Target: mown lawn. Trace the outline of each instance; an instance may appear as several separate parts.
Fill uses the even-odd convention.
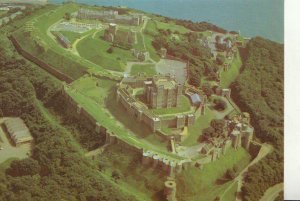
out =
[[[142,51],[145,50],[143,39],[142,34],[139,32],[137,32],[137,43],[132,46],[137,49]]]
[[[192,31],[182,26],[178,25],[177,25],[174,23],[168,23],[157,21],[156,20],[157,29],[170,30],[173,32],[177,31],[178,32],[182,34],[184,34],[190,32]]]
[[[202,130],[210,126],[210,123],[213,118],[214,120],[214,115],[213,111],[206,107],[205,110],[205,115],[202,115],[197,118],[195,124],[188,128],[188,135],[186,139],[182,142],[182,145],[187,146],[189,146],[197,144],[197,141],[199,137],[202,133]]]
[[[146,49],[149,53],[151,58],[155,61],[158,62],[160,59],[160,57],[155,49],[152,44],[153,39],[152,38],[152,37],[146,34],[144,34],[144,37]]]
[[[82,34],[74,32],[68,31],[60,31],[60,33],[61,33],[68,38],[72,45],[77,39],[79,39],[82,35]]]
[[[90,37],[85,38],[78,43],[77,47],[78,53],[79,51],[80,56],[94,63],[99,65],[108,70],[111,70],[123,72],[125,68],[125,66],[128,60],[135,60],[135,59],[132,55],[130,50],[125,50],[117,47],[113,47],[113,49],[112,53],[108,53],[107,51],[111,46],[110,42],[104,41],[101,37],[98,37],[92,38],[92,36],[88,36]],[[99,35],[100,36],[101,36],[102,31]]]
[[[171,108],[167,108],[153,109],[151,110],[153,114],[160,115],[164,115],[180,113],[187,112],[191,111],[191,106],[190,101],[186,96],[182,95],[180,98],[180,106]]]
[[[151,19],[150,20],[149,19],[145,28],[145,31],[147,34],[154,35],[158,34],[157,26],[156,21],[155,21]]]
[[[136,75],[140,73],[145,73],[147,75],[152,76],[156,74],[157,74],[155,68],[154,64],[147,64],[143,65],[139,64],[136,64],[132,66],[130,74],[132,75]]]
[[[227,170],[237,164],[240,170],[247,166],[249,164],[251,157],[247,151],[240,147],[238,150],[231,148],[223,155],[217,160],[211,163],[205,164],[202,170],[195,167],[191,167],[177,176],[177,191],[178,199],[182,200],[191,201],[212,201],[218,196],[222,194],[226,188],[230,185],[232,181],[229,181],[223,184],[216,184],[217,180],[223,177],[223,176]]]
[[[221,199],[221,201],[232,201],[230,200],[234,201],[236,198],[236,194],[238,185],[236,181],[235,184],[226,192]]]

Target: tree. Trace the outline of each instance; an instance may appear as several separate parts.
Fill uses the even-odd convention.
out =
[[[225,56],[220,54],[218,54],[216,58],[216,61],[218,65],[223,65],[225,61]]]
[[[205,140],[207,140],[211,138],[216,136],[215,130],[211,127],[207,127],[209,128],[205,128],[202,132],[202,135]]]
[[[65,19],[69,21],[71,18],[71,14],[68,12],[66,12],[64,16]]]
[[[224,101],[220,99],[216,99],[212,102],[214,102],[214,109],[215,109],[219,111],[224,111],[226,109],[227,105],[228,104]]]
[[[208,83],[206,83],[202,85],[202,88],[203,92],[208,96],[206,97],[210,97],[213,93],[213,91],[211,85]]]
[[[226,172],[226,176],[231,180],[235,178],[236,174],[236,172],[232,169],[228,169]]]
[[[112,52],[113,54],[113,47],[111,46],[108,50],[107,48],[107,53],[111,54]]]
[[[221,134],[223,134],[225,126],[225,122],[224,119],[215,119],[211,121],[211,127],[213,127],[216,133]]]
[[[17,160],[13,161],[10,166],[10,167],[7,171],[7,173],[11,175],[16,177],[17,176],[32,175],[39,174],[41,168],[38,162],[35,160],[31,158],[25,158],[27,159]]]
[[[112,178],[116,179],[114,180],[119,180],[121,177],[121,175],[119,171],[117,170],[113,170],[112,174]]]

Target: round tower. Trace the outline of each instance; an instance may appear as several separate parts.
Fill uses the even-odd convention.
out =
[[[165,183],[164,195],[166,196],[166,200],[169,201],[176,201],[176,182],[172,180],[167,180]]]

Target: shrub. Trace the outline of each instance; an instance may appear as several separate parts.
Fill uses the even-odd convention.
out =
[[[220,99],[215,99],[214,102],[214,109],[218,111],[224,111],[225,110],[227,105],[226,102]]]

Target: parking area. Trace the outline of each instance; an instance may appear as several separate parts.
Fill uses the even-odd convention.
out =
[[[5,118],[1,118],[3,119],[0,119],[0,126],[1,124],[0,131],[0,164],[10,158],[17,158],[22,159],[28,157],[30,154],[31,148],[31,144],[23,144],[17,147],[12,144],[7,133],[5,131],[3,124],[3,122]]]
[[[169,74],[174,75],[178,83],[182,84],[186,81],[187,77],[187,64],[183,62],[174,60],[165,59],[161,59],[156,65],[156,69],[157,73],[159,73],[163,75],[165,75]]]

